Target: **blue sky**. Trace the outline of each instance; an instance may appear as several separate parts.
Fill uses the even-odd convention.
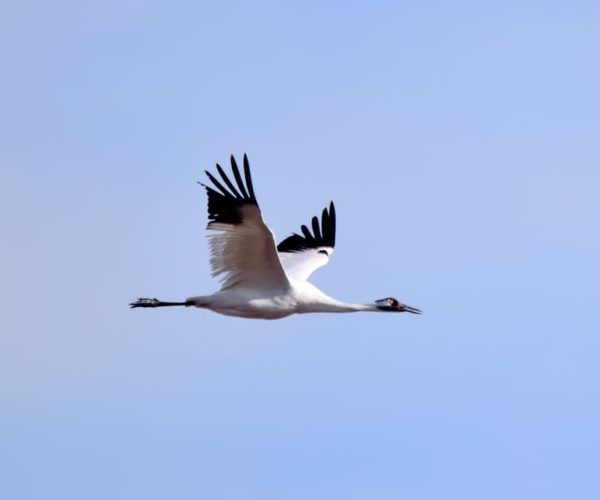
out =
[[[599,305],[600,68],[597,2],[220,2],[27,2],[0,8],[0,166],[2,332],[0,338],[0,497],[15,499],[399,499],[592,499],[600,495]],[[216,290],[207,262],[205,194],[197,183],[206,168],[247,151],[264,217],[281,239],[334,199],[338,213],[337,251],[328,267],[314,274],[314,282],[333,296],[357,303],[391,295],[424,310],[424,315],[310,315],[273,322],[241,320],[193,310],[129,310],[126,303],[142,295],[175,300]]]

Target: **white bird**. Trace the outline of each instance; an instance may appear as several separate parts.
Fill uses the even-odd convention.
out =
[[[222,289],[211,295],[189,297],[183,302],[166,302],[153,298],[141,298],[129,305],[133,308],[142,307],[188,306],[208,309],[221,314],[247,318],[278,319],[294,314],[324,312],[332,313],[366,311],[381,312],[406,312],[421,314],[420,310],[406,305],[391,297],[364,304],[344,303],[329,296],[307,281],[314,271],[328,263],[335,247],[336,214],[333,202],[323,210],[320,223],[316,216],[311,220],[312,231],[305,225],[301,226],[301,235],[294,233],[276,246],[273,233],[264,222],[253,188],[248,159],[244,154],[244,182],[233,155],[231,161],[234,184],[218,163],[216,167],[222,182],[206,170],[207,175],[213,186],[204,185],[208,196],[208,234],[212,275],[221,277]]]

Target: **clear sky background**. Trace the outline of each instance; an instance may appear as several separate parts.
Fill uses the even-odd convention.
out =
[[[600,499],[600,291],[600,8],[597,1],[550,2],[189,2],[117,1],[93,2],[6,2],[0,9],[0,217],[1,221],[0,446],[0,497],[13,500],[303,499]],[[192,309],[128,310],[127,303],[143,295],[175,300],[216,290],[207,262],[205,193],[196,183],[206,169],[247,151],[264,216],[281,240],[334,199],[338,212],[337,250],[328,267],[315,273],[313,281],[333,296],[357,303],[391,295],[424,311],[422,316],[387,314],[305,315],[273,322],[241,320]]]

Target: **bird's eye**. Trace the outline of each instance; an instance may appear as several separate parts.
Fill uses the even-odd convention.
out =
[[[388,301],[388,305],[396,307],[398,305],[398,301],[397,300],[393,298],[389,298]]]

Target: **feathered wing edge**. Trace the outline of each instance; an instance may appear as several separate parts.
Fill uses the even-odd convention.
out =
[[[278,252],[283,253],[296,253],[311,249],[328,248],[334,249],[335,245],[336,225],[336,216],[334,203],[330,201],[329,210],[325,207],[322,212],[320,224],[317,215],[311,219],[312,233],[306,225],[301,226],[302,235],[295,233],[282,241],[277,247]]]
[[[305,281],[317,269],[327,264],[335,246],[336,218],[334,205],[332,201],[328,209],[323,210],[320,223],[316,216],[311,219],[312,233],[306,225],[301,226],[302,235],[295,233],[284,240],[277,247],[279,257],[288,276]]]
[[[258,203],[254,191],[247,155],[245,153],[243,159],[245,183],[241,175],[235,159],[232,154],[231,159],[231,167],[237,187],[233,184],[219,164],[216,165],[217,170],[226,187],[214,176],[210,172],[205,171],[207,176],[214,186],[213,187],[200,183],[206,190],[208,197],[208,227],[210,230],[211,225],[217,223],[232,224],[234,225],[242,223],[242,214],[241,209],[243,205],[254,205],[258,208]]]
[[[234,157],[231,155],[231,167],[235,184],[229,178],[219,164],[216,165],[221,181],[206,170],[206,174],[213,186],[202,184],[205,188],[208,196],[208,235],[210,250],[210,261],[213,278],[222,275],[222,289],[243,285],[255,288],[267,287],[274,288],[278,287],[283,288],[290,285],[276,250],[273,234],[263,221],[254,190],[247,155],[244,155],[243,163],[244,171],[243,179]]]

